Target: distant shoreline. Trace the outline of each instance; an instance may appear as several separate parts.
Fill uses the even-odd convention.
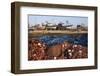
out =
[[[77,35],[88,34],[88,31],[73,31],[75,32],[71,31],[73,32],[69,31],[61,31],[63,30],[59,31],[61,30],[57,31],[59,30],[55,31],[54,30],[52,31],[53,30],[48,31],[44,30],[35,30],[37,31],[32,31],[28,33],[29,38],[30,37],[33,36],[37,36],[50,35]]]

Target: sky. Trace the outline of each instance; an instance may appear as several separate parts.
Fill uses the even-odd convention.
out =
[[[43,15],[29,15],[28,18],[28,22],[30,27],[35,25],[36,24],[46,23],[47,20],[49,23],[57,24],[61,22],[65,24],[63,25],[70,24],[71,24],[75,26],[82,24],[84,24],[84,26],[88,26],[88,17],[82,17],[78,16],[80,17],[76,16],[51,16],[47,15],[49,16]],[[67,24],[66,22],[67,20]]]

